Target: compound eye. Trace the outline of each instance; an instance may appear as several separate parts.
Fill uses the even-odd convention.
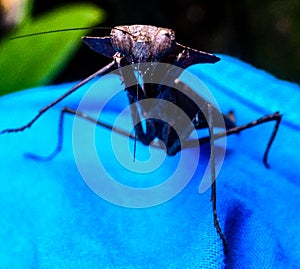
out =
[[[132,48],[133,44],[132,37],[129,33],[129,29],[123,26],[119,26],[112,29],[111,34],[111,42],[114,49],[118,52],[125,56],[127,56],[131,54],[132,52]]]
[[[153,39],[152,54],[156,60],[157,59],[162,58],[173,46],[175,43],[175,32],[169,29],[160,29],[156,34]]]

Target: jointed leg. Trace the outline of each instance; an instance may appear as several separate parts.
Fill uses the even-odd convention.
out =
[[[71,94],[77,90],[82,86],[93,79],[99,76],[106,74],[110,71],[112,71],[115,67],[115,61],[112,61],[112,62],[96,72],[80,82],[64,94],[57,99],[40,110],[36,116],[29,122],[25,125],[21,127],[17,128],[7,129],[0,131],[0,135],[6,133],[19,132],[31,127],[34,122],[39,118],[48,110],[52,107]]]
[[[41,156],[30,153],[26,153],[26,156],[30,158],[42,161],[48,161],[52,159],[62,150],[63,140],[63,128],[64,118],[65,114],[69,114],[78,116],[98,125],[110,130],[114,131],[118,133],[131,138],[134,139],[134,135],[119,128],[114,127],[101,121],[95,119],[79,111],[69,108],[68,109],[67,107],[62,109],[60,116],[59,124],[58,129],[58,140],[57,145],[55,149],[50,155],[46,156]]]
[[[214,134],[214,140],[220,139],[220,138],[234,134],[237,134],[244,130],[249,129],[253,127],[267,122],[274,121],[276,122],[272,133],[263,156],[263,162],[266,167],[269,168],[269,165],[267,161],[268,157],[268,154],[276,135],[281,121],[282,116],[279,112],[275,112],[275,113],[264,116],[260,118],[259,119],[243,125],[232,128],[220,133]],[[208,136],[209,137],[204,137],[197,140],[194,140],[188,141],[184,144],[184,148],[188,148],[193,147],[198,144],[205,144],[210,142],[210,137]]]
[[[219,222],[217,214],[216,185],[215,161],[214,148],[214,137],[213,128],[214,124],[213,119],[212,108],[210,104],[206,104],[208,105],[208,122],[209,128],[210,148],[210,157],[211,177],[211,199],[213,210],[214,225],[222,241],[224,248],[225,255],[228,251],[228,247],[225,236],[223,233],[221,228]]]

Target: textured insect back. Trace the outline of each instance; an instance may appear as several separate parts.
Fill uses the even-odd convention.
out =
[[[114,28],[111,32],[111,41],[112,47],[122,55],[126,57],[131,56],[133,62],[159,61],[162,57],[169,53],[175,44],[175,35],[174,31],[170,29],[144,25],[134,25],[130,26],[118,26]]]
[[[120,53],[124,56],[127,56],[132,54],[133,41],[132,36],[133,35],[129,34],[129,30],[127,26],[119,26],[114,28],[113,28],[111,32],[111,43],[114,50]]]
[[[172,50],[175,45],[175,33],[173,30],[164,28],[158,28],[158,29],[157,33],[153,36],[151,52],[153,56],[154,60],[158,60],[168,53],[171,49]]]
[[[152,43],[152,37],[156,31],[156,27],[153,28],[148,26],[140,25],[133,25],[128,27],[132,34],[133,38],[133,43],[132,52],[133,62],[137,63],[149,61],[152,57],[152,53],[151,49]]]

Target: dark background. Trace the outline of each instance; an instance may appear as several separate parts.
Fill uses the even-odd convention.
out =
[[[216,1],[202,0],[175,0],[171,1],[153,0],[149,1],[117,0],[95,0],[91,1],[105,10],[107,14],[107,19],[102,25],[110,27],[125,24],[146,24],[171,28],[175,30],[177,42],[201,50],[217,53],[222,53],[231,55],[250,63],[259,68],[265,69],[280,78],[300,83],[298,72],[300,63],[300,36],[299,32],[300,26],[300,0],[275,1],[265,0]],[[110,61],[83,46],[69,65],[60,75],[55,82],[59,82],[82,79]],[[76,0],[53,0],[51,1],[35,1],[34,16],[48,11],[65,3],[74,3]],[[109,34],[106,32],[97,31],[92,34],[101,36]]]

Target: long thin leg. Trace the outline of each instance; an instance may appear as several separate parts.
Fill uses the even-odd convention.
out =
[[[218,133],[213,136],[214,140],[220,139],[220,138],[234,134],[237,134],[244,130],[248,129],[261,124],[272,121],[276,121],[273,131],[269,140],[265,151],[263,157],[263,162],[266,167],[269,168],[269,165],[267,161],[268,157],[268,154],[276,135],[281,121],[282,116],[279,112],[275,112],[275,113],[264,116],[258,119],[247,124],[246,124],[229,129],[223,132]],[[202,144],[209,143],[210,141],[210,137],[208,136],[209,137],[204,137],[197,140],[194,140],[188,141],[184,144],[183,148],[186,148],[195,147],[196,144]]]
[[[48,105],[41,109],[35,117],[29,122],[25,125],[21,127],[17,128],[7,129],[0,131],[0,135],[5,133],[18,132],[22,131],[25,129],[30,128],[33,123],[43,114],[52,107],[71,94],[88,82],[98,76],[101,76],[114,69],[115,65],[115,61],[112,61],[112,62],[88,77],[77,84],[67,92],[57,99]]]
[[[59,124],[58,129],[58,140],[57,145],[55,149],[52,153],[47,156],[42,156],[30,153],[26,153],[25,156],[36,160],[43,161],[48,161],[54,158],[55,157],[61,152],[63,144],[63,132],[64,118],[66,114],[69,114],[78,116],[98,125],[110,130],[114,131],[125,136],[129,137],[133,139],[136,137],[132,134],[121,129],[110,125],[101,121],[97,120],[90,116],[79,111],[66,107],[62,109],[60,116]]]
[[[226,239],[224,235],[220,226],[217,214],[217,204],[216,187],[216,183],[215,164],[214,143],[214,137],[213,128],[214,124],[213,119],[212,107],[208,102],[208,125],[209,129],[210,145],[210,157],[211,177],[211,199],[213,210],[214,225],[216,229],[216,230],[220,237],[222,241],[224,248],[225,255],[228,251],[228,247]]]

